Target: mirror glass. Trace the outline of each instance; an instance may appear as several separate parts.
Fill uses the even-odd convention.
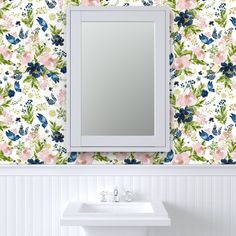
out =
[[[115,136],[119,135],[124,136],[135,136],[154,135],[154,67],[155,59],[154,55],[155,49],[154,43],[155,29],[153,22],[82,22],[82,37],[81,48],[82,52],[81,56],[82,66],[81,76],[82,98],[82,116],[81,121],[82,135],[87,136]]]

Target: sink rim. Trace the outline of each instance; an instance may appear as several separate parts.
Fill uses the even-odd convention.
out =
[[[122,202],[117,203],[113,202],[107,202],[83,201],[71,201],[66,204],[65,210],[62,213],[60,223],[61,221],[61,225],[74,226],[135,226],[139,227],[158,226],[170,226],[171,221],[165,208],[162,202],[154,203],[150,201],[144,201]],[[147,203],[152,205],[153,211],[152,213],[128,213],[126,212],[117,214],[113,212],[109,213],[99,212],[79,212],[78,210],[81,204],[88,204],[111,205],[119,205],[123,204],[124,205],[145,204]]]

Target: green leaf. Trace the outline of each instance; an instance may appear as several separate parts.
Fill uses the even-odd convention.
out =
[[[236,54],[236,45],[233,45],[233,43],[228,51],[228,56],[230,57]]]
[[[180,42],[180,41],[174,44],[175,55],[176,57],[180,57],[186,55],[192,55],[192,51],[184,49],[185,45],[184,46],[184,42]]]
[[[198,27],[194,25],[191,25],[184,28],[184,35],[187,36],[191,34],[197,34],[202,31],[198,28]]]
[[[0,34],[4,34],[4,33],[8,32],[8,30],[2,26],[0,26]]]
[[[40,56],[43,52],[45,48],[45,46],[43,45],[38,44],[36,48],[36,52],[35,53],[36,57]]]
[[[164,155],[163,157],[160,153],[156,152],[158,153],[154,153],[153,160],[152,164],[159,165],[160,164],[164,164],[164,158],[165,160]]]
[[[205,85],[202,83],[201,82],[197,88],[196,88],[192,86],[192,91],[195,95],[197,98],[201,97],[202,90],[204,89]]]
[[[50,128],[52,131],[53,132],[59,132],[61,130],[62,126],[63,125],[57,125],[56,122],[50,121]]]
[[[80,0],[70,0],[71,4],[75,5],[79,5],[80,4]]]
[[[5,131],[3,130],[8,128],[7,124],[6,126],[1,120],[0,122],[0,131]]]
[[[194,64],[201,65],[205,65],[206,64],[203,60],[199,60],[195,54],[194,54],[193,58],[189,60]]]
[[[9,11],[11,7],[11,3],[4,3],[4,4],[0,10],[0,18],[2,18],[4,14],[4,12]]]
[[[232,141],[231,142],[228,148],[228,150],[231,154],[233,151],[236,151],[236,142]]]
[[[44,146],[45,148],[45,143],[43,142],[38,141],[36,144],[35,148],[35,152],[38,153],[43,150]]]
[[[54,35],[59,35],[62,31],[62,29],[55,28],[57,27],[53,25],[50,25],[50,30],[53,36]]]
[[[26,121],[28,124],[32,124],[34,119],[34,115],[33,106],[28,106],[26,112],[26,114],[24,115],[22,115],[22,119]]]
[[[176,98],[174,94],[171,94],[170,97],[170,104],[173,106],[177,105],[176,104]]]
[[[208,160],[204,157],[202,156],[200,156],[198,155],[196,151],[195,150],[191,156],[192,159],[197,161],[201,161],[204,162]]]
[[[202,3],[198,5],[194,10],[199,11],[203,10],[203,8],[205,4],[206,3]]]
[[[194,73],[189,69],[184,69],[183,71],[185,75],[190,75]]]
[[[25,83],[29,83],[30,84],[32,88],[34,88],[38,89],[39,82],[36,78],[31,75],[30,75],[26,77],[26,80],[25,78],[23,82]]]
[[[186,133],[191,130],[197,131],[197,130],[201,128],[201,127],[197,122],[193,121],[189,122],[188,122],[184,124],[184,132]]]
[[[0,93],[4,98],[8,97],[8,93],[12,86],[10,83],[7,83],[4,88],[0,88]]]
[[[26,15],[25,18],[24,17],[21,21],[29,28],[32,28],[34,21],[34,19],[33,10],[29,9],[31,10],[28,10]]]
[[[217,81],[217,83],[223,83],[225,88],[227,88],[231,89],[232,87],[232,83],[231,79],[223,75],[223,76],[220,77]]]
[[[176,9],[176,0],[167,0],[167,6],[168,4],[170,8],[175,9]]]
[[[178,154],[188,151],[192,152],[192,148],[187,146],[185,146],[184,139],[178,138],[176,138],[174,142],[175,153]]]
[[[0,64],[6,65],[10,65],[13,63],[10,61],[5,59],[1,53],[0,55]]]
[[[227,23],[227,14],[226,10],[222,10],[220,13],[220,16],[214,20],[216,21],[215,22],[219,24],[221,27],[225,28],[225,27]]]
[[[8,156],[5,156],[3,152],[4,151],[0,151],[0,160],[2,161],[6,161],[11,162],[12,160],[12,158]]]
[[[220,123],[225,124],[227,120],[227,111],[226,106],[224,106],[220,108],[219,113],[219,114],[214,117],[220,122]]]
[[[110,159],[106,156],[101,155],[101,153],[100,152],[96,152],[92,157],[94,160],[104,162],[110,162]]]

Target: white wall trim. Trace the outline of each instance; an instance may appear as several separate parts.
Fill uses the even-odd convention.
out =
[[[171,176],[175,175],[182,176],[236,176],[236,165],[214,165],[216,166],[200,165],[179,166],[175,165],[161,165],[157,166],[151,165],[0,165],[0,176],[100,176],[142,176]]]

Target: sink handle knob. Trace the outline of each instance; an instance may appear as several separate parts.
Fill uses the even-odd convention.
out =
[[[107,202],[106,195],[107,193],[104,191],[103,191],[100,193],[101,197],[101,202]]]
[[[125,201],[130,202],[132,201],[133,197],[133,195],[131,191],[126,191],[125,194]]]

